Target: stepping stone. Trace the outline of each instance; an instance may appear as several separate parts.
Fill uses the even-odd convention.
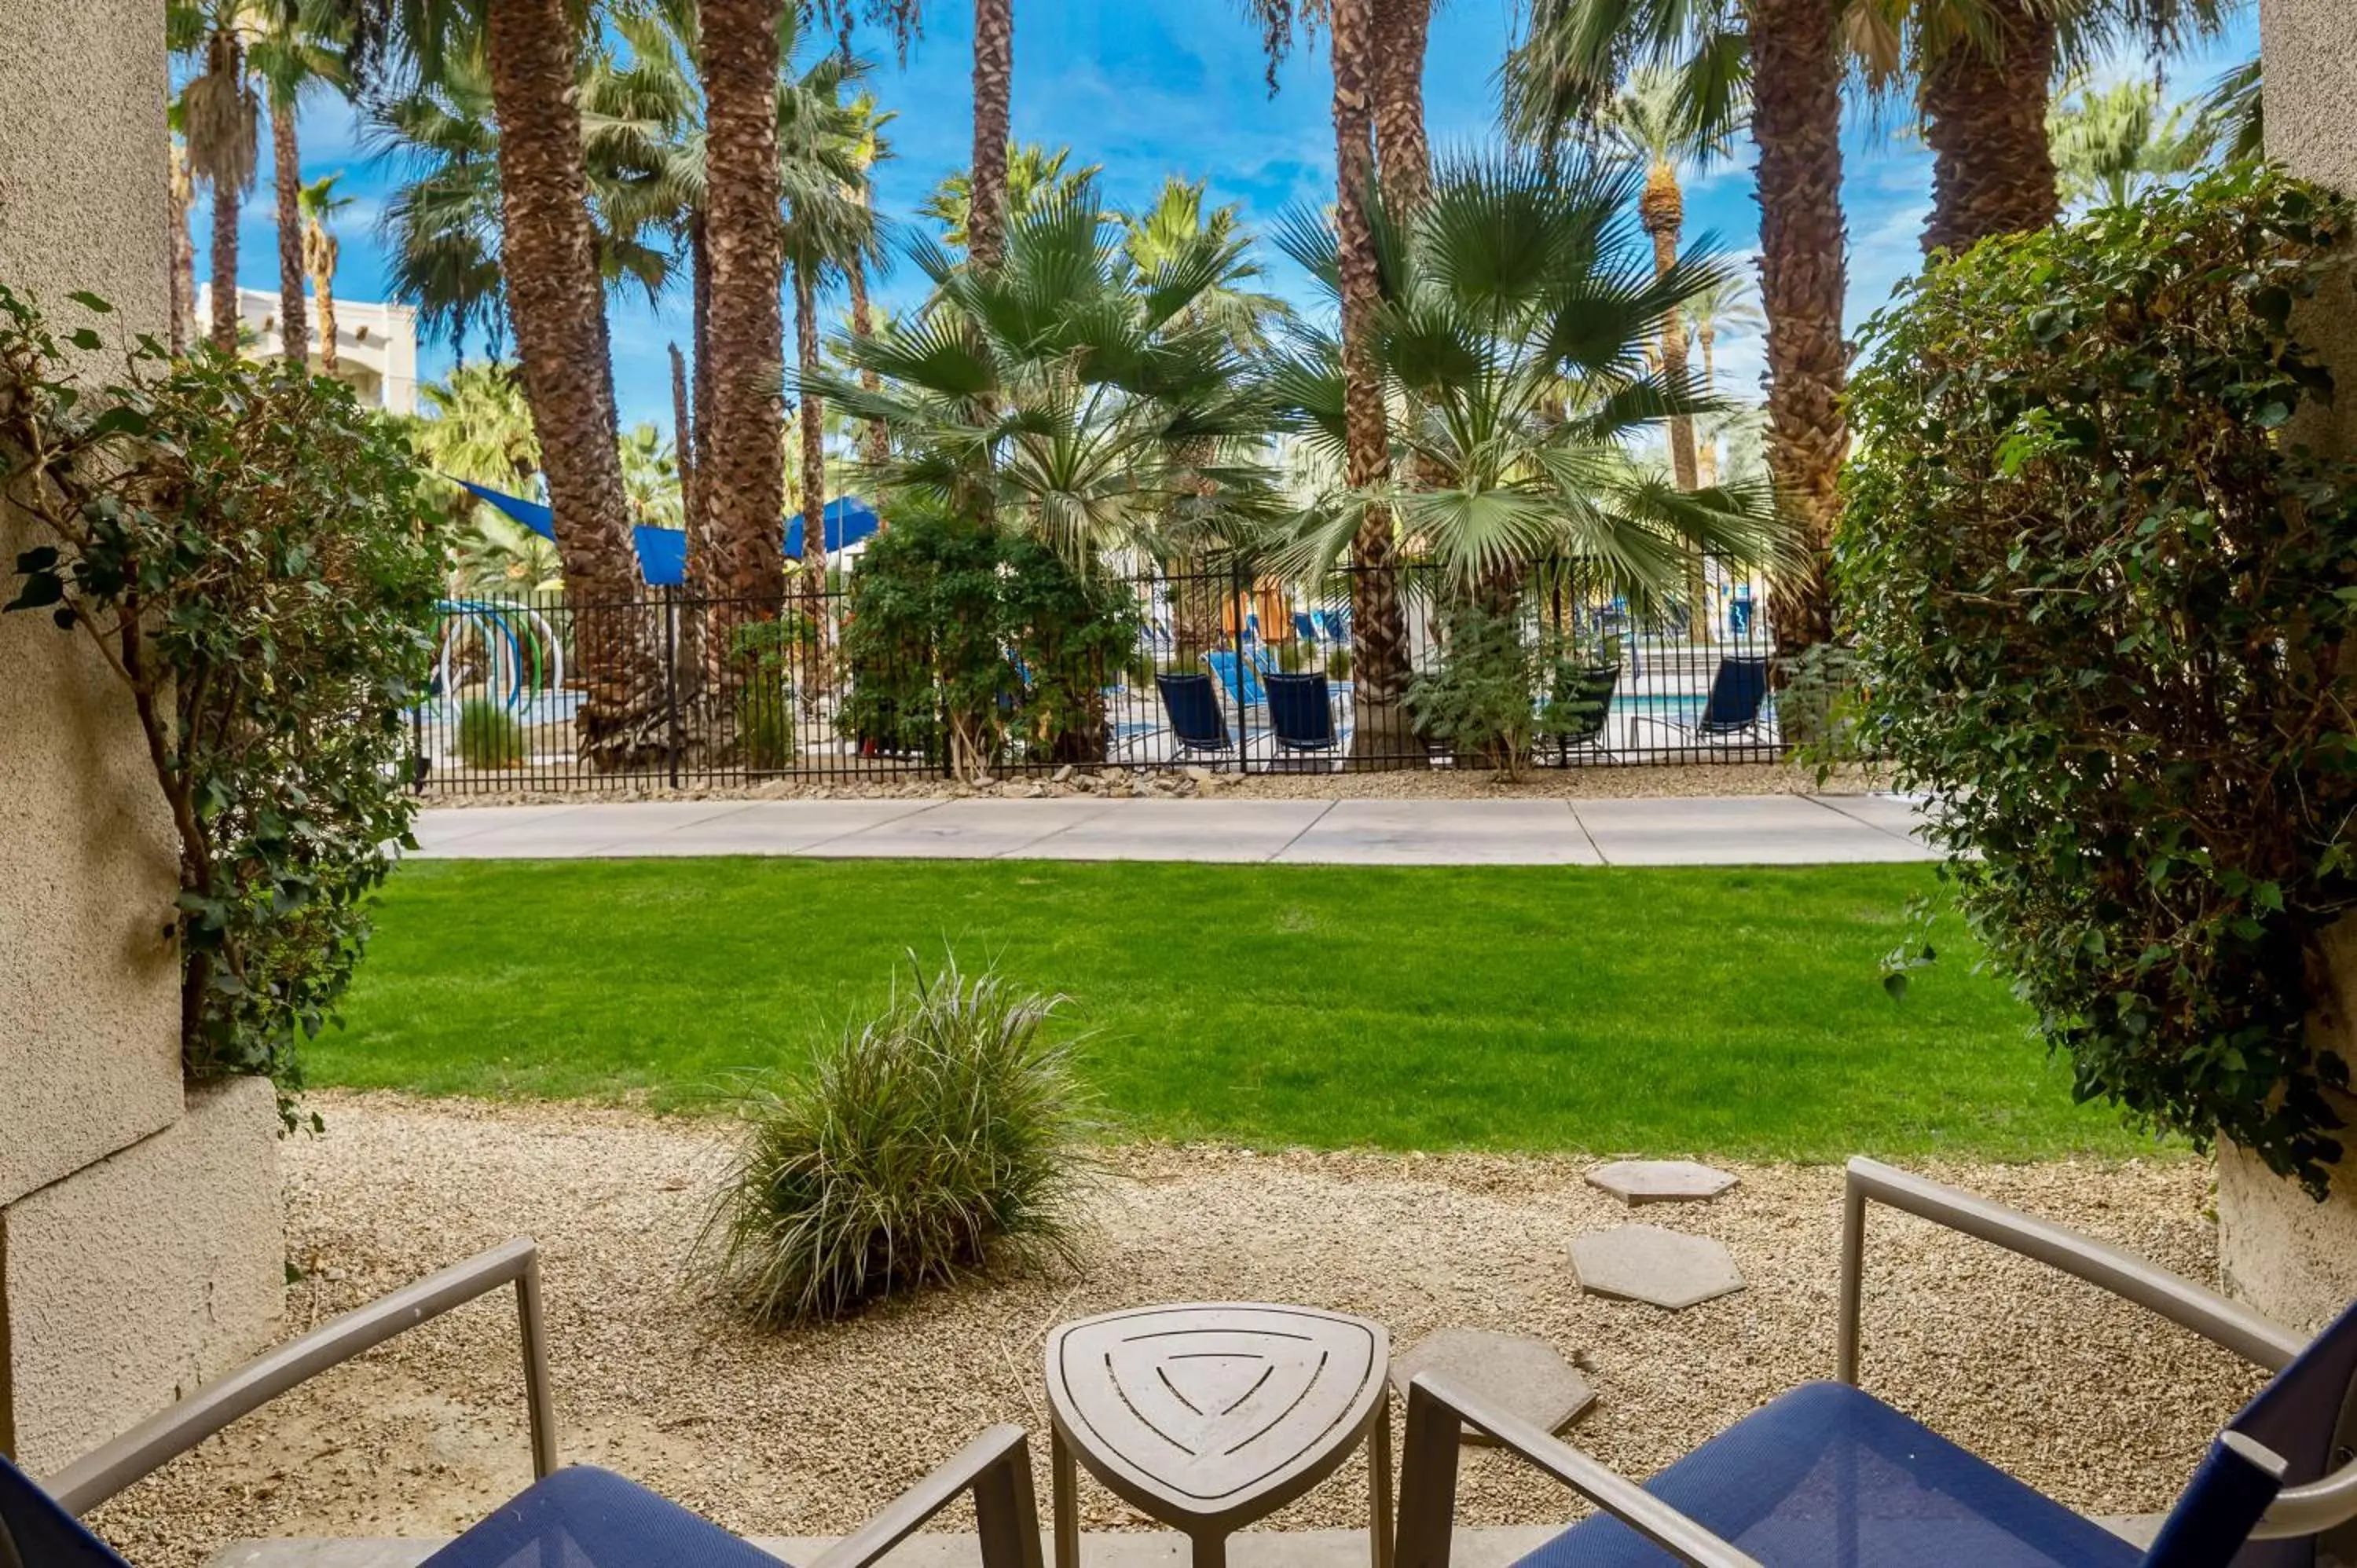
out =
[[[1709,1201],[1738,1184],[1734,1175],[1690,1161],[1620,1160],[1588,1170],[1586,1178],[1589,1184],[1620,1197],[1631,1207],[1655,1202]]]
[[[1464,1327],[1442,1327],[1392,1360],[1389,1376],[1398,1395],[1405,1400],[1412,1378],[1426,1370],[1442,1373],[1499,1406],[1551,1434],[1559,1431],[1587,1412],[1598,1397],[1586,1378],[1549,1344],[1533,1337]],[[1469,1427],[1460,1429],[1464,1442],[1487,1444],[1493,1441]]]
[[[1571,1258],[1581,1287],[1588,1293],[1677,1310],[1741,1289],[1745,1283],[1728,1250],[1718,1241],[1640,1223],[1579,1236],[1572,1244]]]

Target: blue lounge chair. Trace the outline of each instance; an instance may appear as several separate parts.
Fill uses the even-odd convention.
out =
[[[1620,666],[1617,663],[1581,670],[1567,682],[1573,690],[1562,693],[1574,708],[1566,728],[1543,737],[1559,749],[1559,754],[1566,762],[1572,749],[1598,745],[1602,738],[1620,673]]]
[[[1324,640],[1310,613],[1303,611],[1295,611],[1293,617],[1297,637],[1314,649]]]
[[[780,1568],[778,1561],[710,1521],[610,1472],[588,1466],[558,1467],[534,1243],[519,1239],[346,1314],[221,1380],[38,1485],[0,1455],[0,1568],[131,1568],[124,1559],[82,1526],[78,1518],[238,1419],[300,1383],[454,1307],[512,1283],[522,1322],[535,1483],[425,1560],[420,1568]],[[892,1502],[865,1528],[815,1561],[811,1568],[866,1568],[951,1502],[970,1493],[976,1506],[984,1562],[992,1568],[1041,1568],[1041,1549],[1027,1442],[1019,1427],[995,1427]]]
[[[1265,705],[1267,700],[1256,661],[1240,666],[1236,653],[1220,649],[1200,655],[1202,664],[1217,680],[1227,701],[1239,709]]]
[[[1223,756],[1233,751],[1236,746],[1227,726],[1210,674],[1157,674],[1157,686],[1181,757],[1198,755]]]
[[[1340,745],[1329,684],[1324,674],[1270,672],[1265,677],[1272,736],[1279,750],[1294,753],[1331,752]]]
[[[2357,1305],[2309,1342],[2198,1284],[2066,1229],[1863,1159],[1848,1167],[1835,1359],[1840,1381],[1810,1383],[1778,1398],[1639,1486],[1442,1375],[1421,1375],[1410,1385],[1396,1560],[1399,1568],[1447,1568],[1460,1429],[1469,1423],[1588,1498],[1601,1510],[1525,1557],[1516,1568],[2315,1568],[2320,1541],[2342,1550],[2341,1528],[2357,1516],[2357,1466],[2335,1435],[2357,1383]],[[2104,1288],[2278,1372],[2228,1425],[2147,1549],[2135,1545],[1884,1404],[1856,1387],[1866,1212],[1869,1201],[1885,1204],[2050,1265]]]
[[[1769,660],[1764,656],[1723,656],[1701,711],[1693,721],[1667,715],[1638,714],[1636,722],[1656,724],[1678,732],[1694,740],[1727,740],[1759,732],[1766,717]]]

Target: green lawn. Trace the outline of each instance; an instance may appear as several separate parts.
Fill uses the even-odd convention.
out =
[[[1944,957],[1896,1002],[1878,984],[1878,959],[1906,934],[1906,903],[1937,886],[1925,865],[1733,869],[1372,868],[712,859],[630,862],[420,862],[395,875],[340,1030],[314,1044],[314,1082],[437,1093],[644,1100],[662,1109],[707,1105],[748,1069],[794,1059],[852,1013],[881,1000],[907,948],[935,960],[947,940],[970,969],[993,961],[1025,983],[1073,994],[1090,1028],[1087,1068],[1125,1133],[1263,1144],[1607,1151],[1835,1159],[1852,1152],[2024,1157],[2138,1147],[2107,1110],[2072,1106],[2066,1074],[2028,1034],[2029,1015],[1996,980],[1972,972],[1971,945],[1953,918],[1937,941]]]

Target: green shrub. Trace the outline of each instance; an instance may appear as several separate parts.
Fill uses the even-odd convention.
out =
[[[1325,669],[1329,680],[1337,682],[1348,681],[1351,678],[1352,661],[1350,649],[1346,646],[1337,646],[1326,655]]]
[[[1553,731],[1566,730],[1581,696],[1576,674],[1566,688],[1558,667],[1568,662],[1564,650],[1531,634],[1515,610],[1499,611],[1469,600],[1450,605],[1441,612],[1446,638],[1437,664],[1412,678],[1405,700],[1419,733],[1449,747],[1461,764],[1479,764],[1513,775],[1529,754],[1534,735],[1542,725],[1540,693],[1548,693]]]
[[[1070,1044],[1052,1036],[1065,999],[1016,992],[994,973],[966,978],[952,959],[929,981],[911,959],[912,983],[896,991],[884,1013],[823,1048],[807,1069],[749,1102],[748,1138],[698,1248],[719,1290],[764,1323],[839,1317],[894,1290],[950,1282],[1002,1255],[1024,1264],[1072,1257],[1089,1123],[1087,1101],[1071,1074]]]
[[[1871,353],[1851,388],[1861,453],[1851,467],[1835,572],[1857,650],[1862,739],[1945,808],[1934,827],[1963,907],[1996,964],[2037,1009],[2047,1040],[2072,1056],[2078,1095],[2114,1101],[2142,1123],[2201,1138],[2222,1133],[2319,1192],[2341,1147],[2325,1089],[2347,1085],[2347,1064],[2307,1040],[2302,1026],[2323,968],[2319,935],[2357,902],[2350,844],[2357,812],[2357,715],[2351,711],[2346,650],[2357,630],[2357,467],[2311,451],[2301,435],[2332,381],[2298,330],[2308,310],[2346,317],[2352,308],[2350,204],[2276,174],[2241,170],[2012,242],[1986,244],[1917,282],[1866,331]]]
[[[806,659],[813,656],[808,618],[791,612],[778,619],[747,623],[735,629],[732,652],[743,674],[736,693],[737,738],[745,765],[755,770],[777,771],[791,767],[796,754],[795,693],[792,677],[794,650],[802,648]]]
[[[478,697],[464,701],[458,717],[457,743],[460,758],[469,768],[501,769],[521,766],[528,757],[526,727],[504,703],[495,699]]]
[[[409,709],[425,686],[446,555],[441,510],[428,500],[406,442],[336,381],[206,349],[177,361],[150,338],[113,357],[96,325],[53,332],[33,304],[0,286],[0,477],[40,532],[13,564],[20,584],[5,609],[38,613],[90,645],[113,672],[126,715],[135,715],[178,836],[177,899],[153,917],[177,941],[181,967],[183,1067],[192,1078],[267,1072],[290,1094],[301,1082],[297,1042],[323,1027],[349,983],[369,930],[367,898],[391,868],[387,844],[407,842],[414,811]],[[103,300],[74,295],[87,323],[113,315]]]

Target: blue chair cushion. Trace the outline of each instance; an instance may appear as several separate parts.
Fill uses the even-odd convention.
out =
[[[589,1466],[572,1466],[544,1478],[432,1556],[420,1568],[780,1568],[779,1560],[689,1510],[610,1472]]]
[[[1820,1381],[1792,1390],[1654,1476],[1644,1487],[1771,1568],[2133,1568],[2143,1560],[2140,1550],[1855,1388]],[[1599,1515],[1574,1527],[1525,1558],[1517,1568],[1675,1568],[1678,1561],[1616,1520]]]
[[[0,1454],[0,1530],[5,1531],[25,1568],[129,1568],[124,1560],[61,1508],[32,1480]],[[7,1552],[0,1550],[0,1561],[7,1561]]]

